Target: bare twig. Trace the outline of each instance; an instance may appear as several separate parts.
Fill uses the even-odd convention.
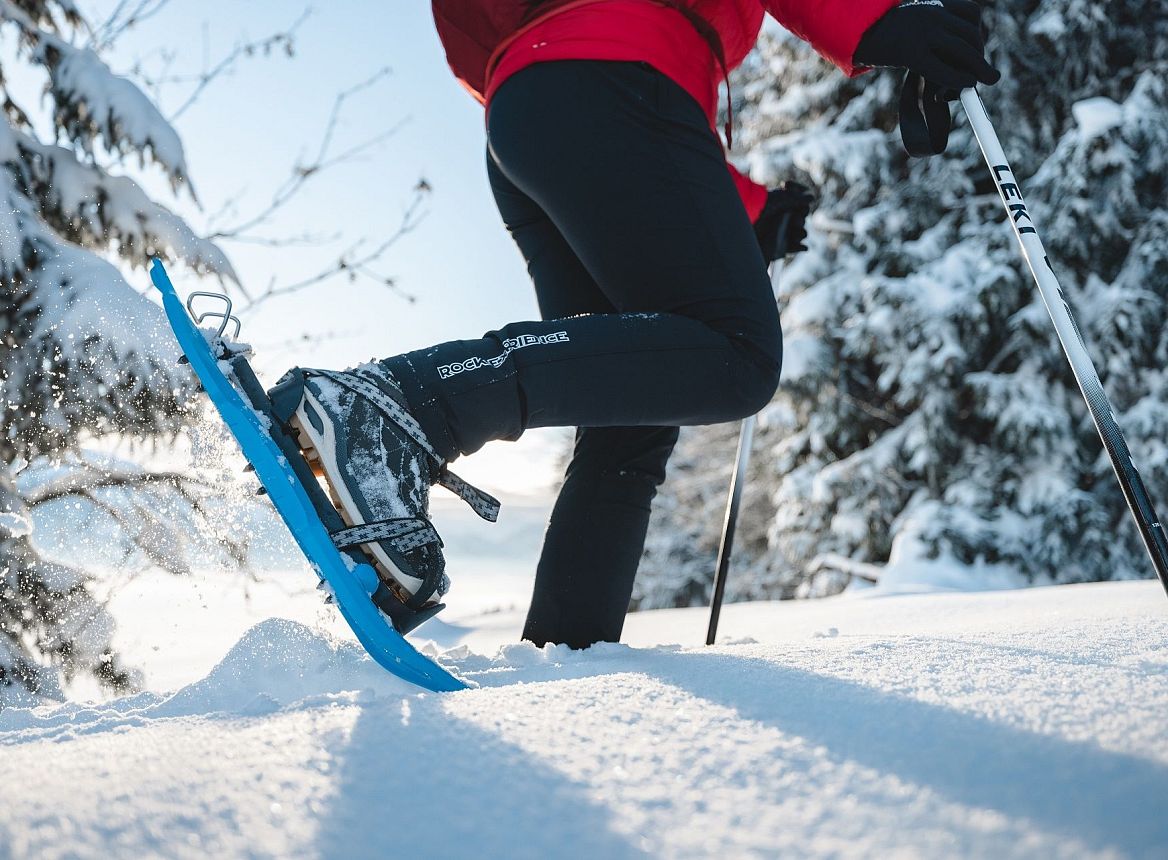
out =
[[[356,161],[395,135],[410,118],[406,117],[390,127],[352,145],[337,148],[337,134],[345,110],[353,98],[370,89],[392,73],[390,67],[384,67],[336,95],[316,149],[310,158],[298,160],[264,206],[230,226],[216,226],[239,210],[242,191],[228,198],[208,220],[207,239],[219,242],[234,242],[274,248],[324,246],[338,241],[342,235],[308,230],[289,236],[269,236],[258,232],[298,198],[311,181],[333,168]],[[331,263],[295,283],[278,284],[273,281],[261,295],[254,298],[240,287],[249,308],[275,297],[297,292],[339,276],[367,279],[392,290],[411,303],[417,298],[401,290],[394,278],[378,270],[378,263],[401,238],[412,231],[424,216],[422,204],[431,187],[423,178],[417,185],[396,229],[386,238],[373,244],[367,237],[350,244]],[[285,30],[258,40],[241,42],[215,63],[210,60],[205,37],[203,71],[190,75],[170,74],[175,54],[162,51],[163,74],[153,76],[144,71],[141,61],[135,67],[135,75],[158,95],[167,86],[194,85],[170,119],[173,123],[203,96],[211,84],[231,71],[242,59],[282,48],[291,55],[296,35],[312,13],[309,7]],[[94,45],[107,45],[128,28],[157,13],[170,0],[120,0],[110,17],[94,32]]]
[[[370,87],[390,74],[390,68],[383,68],[362,82],[338,94],[335,99],[315,156],[308,163],[294,165],[290,175],[276,191],[267,205],[254,215],[235,225],[213,231],[207,238],[214,240],[244,240],[249,231],[267,222],[301,193],[310,180],[331,168],[359,157],[398,132],[409,119],[405,118],[389,129],[363,142],[336,154],[330,151],[345,103],[356,94]]]
[[[258,54],[269,55],[273,50],[282,48],[290,57],[294,50],[294,37],[303,24],[311,15],[311,9],[307,8],[286,30],[255,41],[239,43],[217,63],[209,67],[205,66],[203,71],[187,80],[196,84],[184,102],[167,118],[172,124],[195,103],[210,84],[233,68],[241,58],[250,57]],[[172,82],[183,83],[182,78],[174,78]]]
[[[120,0],[106,20],[92,30],[89,45],[92,50],[99,52],[107,49],[125,32],[154,16],[169,4],[171,0]]]
[[[268,342],[254,342],[255,349],[264,353],[273,352],[302,347],[306,344],[318,345],[341,340],[348,340],[359,334],[359,330],[349,330],[345,331],[303,332],[298,335],[278,341]]]
[[[246,568],[249,545],[249,539],[245,536],[238,538],[225,537],[219,541],[219,545],[227,552],[232,561],[242,568]],[[180,481],[175,485],[174,489],[190,506],[195,513],[205,521],[210,521],[211,514],[202,499],[192,491],[192,487],[197,485],[192,482]]]
[[[345,274],[352,281],[362,276],[396,292],[411,303],[416,302],[416,296],[403,291],[393,278],[379,273],[372,269],[373,264],[381,260],[390,248],[406,235],[413,231],[425,216],[421,208],[429,192],[429,186],[423,180],[415,188],[413,198],[403,213],[402,218],[396,230],[380,243],[368,250],[363,250],[364,240],[355,243],[343,252],[335,262],[307,278],[282,285],[272,280],[265,290],[243,307],[246,311],[274,298],[286,296]]]
[[[282,237],[241,236],[232,238],[232,241],[242,244],[249,244],[262,247],[320,247],[332,244],[341,239],[343,234],[339,232],[329,235],[306,232],[300,234]]]
[[[287,178],[276,190],[267,204],[256,213],[231,226],[212,230],[208,239],[277,247],[322,245],[340,238],[339,233],[331,238],[308,231],[292,237],[275,237],[256,235],[251,232],[268,223],[300,195],[311,181],[331,169],[358,159],[397,133],[410,117],[405,118],[393,126],[358,143],[335,151],[337,130],[349,101],[387,77],[393,71],[387,67],[339,93],[335,98],[318,145],[312,157],[295,165]],[[410,303],[416,301],[416,297],[401,290],[394,278],[377,270],[376,266],[400,239],[414,230],[424,216],[423,205],[432,188],[424,178],[417,183],[395,230],[375,245],[364,239],[352,243],[339,254],[335,261],[309,276],[291,283],[281,284],[273,280],[261,294],[249,300],[245,308],[251,309],[273,298],[291,294],[340,276],[351,279],[364,278],[395,291]],[[218,217],[235,208],[237,197],[222,206]]]
[[[880,566],[854,560],[836,553],[826,553],[815,556],[809,564],[808,571],[812,574],[816,574],[825,570],[836,571],[872,584],[878,584],[880,576],[884,571]]]
[[[210,488],[211,485],[178,472],[112,472],[95,469],[86,469],[79,472],[71,472],[63,477],[27,494],[23,499],[30,509],[46,503],[76,496],[83,496],[96,490],[112,488],[128,488],[141,489],[165,486],[174,489],[194,487]]]
[[[125,489],[147,494],[155,494],[164,489],[174,492],[189,508],[198,521],[211,522],[214,513],[205,502],[203,494],[218,492],[214,485],[178,472],[122,472],[83,467],[25,495],[23,500],[29,511],[50,502],[71,498],[84,500],[114,520],[122,533],[154,562],[175,572],[185,572],[185,561],[169,557],[153,538],[164,525],[151,508],[144,507],[135,499],[129,502],[129,509],[102,496],[100,490]],[[245,536],[238,538],[228,537],[216,542],[240,568],[246,566],[248,542]]]
[[[131,510],[127,511],[103,499],[88,489],[77,494],[111,518],[133,546],[143,553],[149,560],[159,567],[173,574],[180,575],[189,573],[190,569],[185,560],[176,553],[167,553],[167,542],[158,540],[158,531],[161,524],[152,512],[135,503],[131,503]]]
[[[872,403],[857,397],[833,384],[830,383],[824,386],[824,390],[832,393],[874,418],[892,427],[897,427],[903,422],[904,418],[894,414]]]

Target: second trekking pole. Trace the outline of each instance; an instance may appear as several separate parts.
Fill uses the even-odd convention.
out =
[[[734,470],[732,475],[726,512],[717,560],[706,641],[706,645],[713,645],[716,638],[737,523],[757,417],[753,415],[744,419],[740,433]],[[777,281],[782,269],[781,257],[771,263],[770,272],[772,286],[777,291]],[[781,224],[778,232],[780,241],[785,245],[789,218]]]

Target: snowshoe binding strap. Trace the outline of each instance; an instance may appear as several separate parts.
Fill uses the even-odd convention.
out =
[[[462,499],[482,518],[491,522],[497,521],[501,505],[498,500],[449,471],[427,438],[421,427],[399,402],[383,392],[373,383],[352,374],[345,374],[324,370],[312,371],[328,378],[370,401],[398,426],[429,455],[433,462],[440,465],[437,471],[436,482]]]
[[[437,476],[436,482],[463,500],[482,518],[490,522],[496,522],[501,508],[501,503],[491,495],[473,486],[443,466]]]
[[[345,549],[363,544],[386,541],[397,551],[404,554],[427,544],[436,543],[442,546],[442,542],[437,532],[428,521],[418,518],[396,518],[357,525],[334,532],[330,536],[337,549]]]
[[[337,549],[342,551],[374,542],[387,543],[395,551],[403,555],[428,544],[444,545],[441,538],[430,522],[423,518],[408,517],[381,520],[341,529],[330,533],[330,538]],[[443,577],[440,571],[426,576],[420,588],[414,594],[400,593],[395,599],[409,609],[416,610],[424,608],[439,589]],[[383,578],[378,591],[391,590]],[[374,602],[384,610],[384,606],[375,598]],[[390,617],[396,618],[391,612]]]
[[[942,154],[948,145],[952,119],[947,97],[950,93],[924,79],[917,73],[909,71],[906,75],[901,92],[899,108],[899,125],[904,148],[911,157],[927,157]]]

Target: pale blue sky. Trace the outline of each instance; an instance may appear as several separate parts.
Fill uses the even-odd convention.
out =
[[[475,337],[508,321],[536,316],[536,306],[523,264],[495,210],[485,176],[482,110],[450,75],[431,20],[429,2],[334,0],[318,4],[296,39],[296,59],[260,58],[241,63],[230,77],[219,80],[175,123],[185,143],[190,172],[205,209],[203,215],[185,202],[177,205],[197,227],[241,190],[241,215],[261,209],[298,157],[315,151],[336,94],[389,65],[394,73],[352,102],[338,131],[341,145],[358,143],[407,119],[398,134],[361,159],[322,176],[266,232],[288,235],[310,231],[376,239],[395,229],[414,183],[423,175],[434,187],[424,222],[392,251],[380,268],[419,298],[414,306],[374,284],[337,282],[273,302],[245,321],[244,339],[262,348],[261,368],[274,373],[291,364],[338,367],[450,339]],[[251,3],[226,0],[174,0],[162,13],[125,36],[107,60],[119,72],[140,59],[156,68],[161,50],[177,52],[176,70],[199,71],[204,57],[219,58],[241,37],[257,39],[290,25],[307,6],[300,0],[267,0]],[[465,464],[464,470],[507,492],[549,481],[551,463],[567,437],[562,431],[529,434],[520,445],[498,444]],[[259,290],[272,277],[291,282],[330,258],[320,250],[278,249],[230,244],[225,246],[246,285]],[[290,347],[281,345],[301,335],[332,332],[344,337]],[[164,112],[178,107],[183,89],[175,89],[163,99]],[[113,0],[91,0],[86,8],[108,12]]]

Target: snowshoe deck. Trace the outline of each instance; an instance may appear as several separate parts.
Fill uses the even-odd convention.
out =
[[[314,476],[296,444],[272,417],[267,397],[241,350],[232,350],[221,337],[230,319],[230,312],[202,314],[197,321],[180,300],[160,261],[154,260],[151,267],[151,279],[162,295],[165,313],[186,358],[302,551],[332,595],[343,617],[372,658],[390,672],[429,691],[463,690],[467,685],[415,650],[402,636],[441,610],[438,604],[418,610],[408,609],[377,576],[366,555],[358,548],[338,552],[329,535],[345,526]],[[205,317],[219,318],[223,324],[211,340],[195,325]]]

